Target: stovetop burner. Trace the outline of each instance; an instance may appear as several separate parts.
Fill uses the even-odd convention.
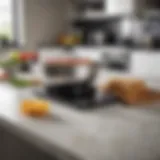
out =
[[[59,100],[63,102],[67,103],[76,108],[83,109],[88,109],[97,108],[103,106],[107,104],[112,104],[117,102],[117,100],[115,96],[109,95],[103,95],[99,93],[98,92],[93,86],[85,83],[79,82],[81,83],[67,84],[56,86],[49,86],[46,88],[47,96],[51,97],[50,98]]]

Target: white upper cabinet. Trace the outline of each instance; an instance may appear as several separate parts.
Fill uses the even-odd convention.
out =
[[[105,10],[107,15],[119,15],[119,14],[121,15],[130,14],[134,12],[135,8],[135,0],[106,0],[105,6]]]

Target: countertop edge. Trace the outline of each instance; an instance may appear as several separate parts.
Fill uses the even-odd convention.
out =
[[[53,145],[53,142],[52,144],[47,142],[36,135],[32,133],[30,133],[26,128],[26,130],[21,127],[18,126],[13,124],[13,123],[9,121],[4,117],[0,117],[0,126],[5,129],[11,133],[15,135],[17,135],[25,141],[29,142],[32,146],[33,145],[44,152],[52,156],[56,157],[61,160],[82,160],[82,158],[78,158],[78,156],[74,155],[71,153],[62,148],[57,145]]]

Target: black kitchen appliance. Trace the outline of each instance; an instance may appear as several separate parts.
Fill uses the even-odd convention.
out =
[[[47,96],[51,98],[51,99],[55,99],[60,101],[64,103],[68,103],[69,104],[75,108],[84,109],[91,109],[104,106],[104,105],[113,103],[117,102],[117,98],[116,97],[112,95],[108,95],[108,96],[101,93],[94,87],[93,82],[97,72],[97,67],[94,66],[94,67],[88,78],[82,81],[77,81],[70,83],[65,83],[57,85],[48,85],[46,88],[46,90]]]
[[[99,94],[96,88],[89,84],[85,82],[75,82],[77,83],[58,85],[60,86],[49,86],[46,88],[47,96],[48,96],[52,99],[55,99],[60,101],[64,103],[70,104],[72,107],[82,109],[90,109],[97,108],[105,106],[103,105],[112,104],[118,102],[118,100],[115,96],[111,95],[107,95]]]
[[[97,18],[91,19],[78,19],[74,21],[73,26],[75,28],[81,31],[82,33],[82,42],[81,40],[82,45],[92,45],[117,44],[118,42],[117,35],[117,31],[116,27],[117,27],[119,22],[121,19],[121,18],[116,16],[116,17]],[[98,39],[101,39],[102,42],[98,43],[96,42],[100,40]],[[100,37],[100,33],[103,38],[98,38]]]

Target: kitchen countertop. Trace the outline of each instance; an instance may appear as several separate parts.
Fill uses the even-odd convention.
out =
[[[43,118],[37,119],[25,116],[20,113],[20,102],[25,98],[31,98],[35,97],[34,90],[33,88],[21,89],[17,89],[6,83],[0,83],[0,97],[4,97],[0,99],[0,125],[2,125],[12,132],[24,138],[49,154],[58,156],[60,160],[152,160],[156,160],[160,158],[160,111],[159,104],[145,106],[149,108],[142,108],[117,104],[113,105],[109,105],[105,107],[90,111],[84,111],[76,110],[65,104],[56,101],[50,102],[50,111],[53,117],[47,118]],[[97,84],[104,82],[108,77],[123,76],[127,76],[128,78],[129,73],[111,72],[111,71],[106,74],[101,72]],[[159,86],[159,79],[155,81]]]
[[[157,160],[160,156],[160,108],[158,108],[159,104],[152,105],[149,109],[126,106],[118,104],[108,106],[90,111],[82,111],[74,109],[68,106],[57,101],[50,102],[50,111],[52,116],[49,118],[42,118],[36,119],[24,116],[20,112],[20,102],[25,98],[31,98],[35,97],[33,88],[21,89],[17,89],[5,83],[0,83],[0,97],[4,97],[0,101],[0,123],[16,134],[26,139],[31,143],[51,154],[56,155],[62,160],[118,160]]]
[[[10,85],[5,83],[0,83],[0,97],[4,97],[0,99],[0,125],[2,125],[14,133],[19,135],[43,150],[54,156],[55,154],[61,160],[136,160],[155,160],[160,157],[160,108],[156,107],[160,104],[152,105],[150,109],[137,109],[129,106],[125,106],[118,104],[108,106],[90,111],[82,111],[74,109],[66,104],[56,101],[50,102],[50,111],[52,116],[49,118],[43,118],[37,119],[25,116],[20,113],[20,102],[26,98],[35,98],[34,88],[21,89],[17,89]],[[96,84],[100,84],[110,77],[121,76],[129,76],[129,73],[106,71],[106,68],[105,71],[101,71],[97,76],[98,78]],[[40,76],[33,72],[30,76]],[[41,71],[37,72],[41,74]]]

